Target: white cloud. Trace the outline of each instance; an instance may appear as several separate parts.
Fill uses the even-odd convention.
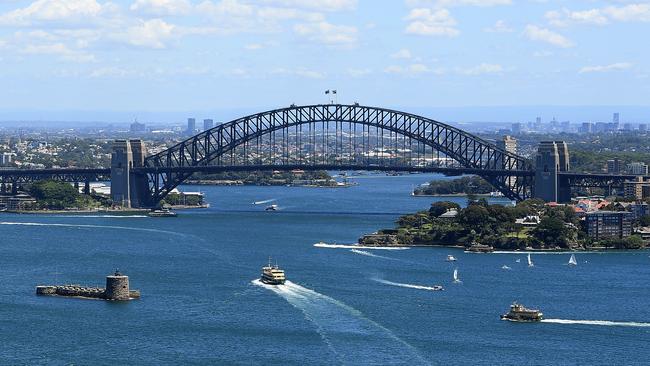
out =
[[[612,64],[607,65],[587,66],[580,69],[578,73],[588,73],[601,72],[618,71],[628,69],[632,67],[632,64],[627,62],[620,62]]]
[[[407,6],[414,7],[418,7],[429,6],[441,8],[465,6],[488,7],[504,5],[508,5],[512,4],[512,0],[406,0]]]
[[[357,6],[357,0],[265,0],[266,3],[269,3],[287,7],[295,7],[308,9],[312,9],[320,11],[337,11],[354,10]]]
[[[372,70],[367,68],[362,68],[364,69],[349,69],[347,70],[347,74],[352,77],[357,78],[363,77],[368,75],[372,73]]]
[[[600,9],[594,9],[582,11],[571,11],[564,9],[561,11],[550,11],[546,12],[545,17],[551,25],[558,26],[566,26],[572,23],[577,23],[601,25],[607,24],[608,20],[607,18]]]
[[[294,27],[294,31],[299,35],[306,37],[311,41],[333,45],[349,44],[348,45],[355,43],[357,39],[357,28],[350,26],[329,24],[331,23],[323,21],[321,22],[296,24]]]
[[[442,9],[434,10],[427,8],[416,8],[411,10],[406,20],[410,21],[405,30],[406,34],[411,34],[431,36],[439,36],[456,37],[460,32],[455,28],[456,22],[447,9]]]
[[[181,15],[188,14],[192,9],[192,4],[187,0],[136,0],[130,7],[131,10],[160,16],[163,15]]]
[[[392,65],[385,68],[384,71],[385,73],[394,74],[401,74],[409,76],[413,76],[421,74],[426,73],[432,72],[432,70],[427,66],[423,64],[418,63],[414,63],[404,67],[396,65]],[[433,71],[438,74],[440,72]]]
[[[146,21],[141,21],[140,24],[128,28],[124,34],[117,36],[132,45],[158,49],[166,47],[166,42],[175,36],[174,33],[176,26],[168,23],[160,19],[154,19]]]
[[[506,22],[502,20],[497,20],[494,25],[490,27],[484,29],[484,31],[492,33],[504,33],[513,32],[514,30],[510,27],[508,26]]]
[[[570,40],[558,33],[552,31],[548,29],[539,27],[534,25],[527,25],[525,29],[524,34],[530,40],[543,42],[559,47],[564,48],[568,48],[573,47],[574,44]]]
[[[104,9],[102,5],[95,0],[37,0],[26,7],[17,9],[0,15],[0,25],[28,26],[38,22],[67,21],[67,22],[78,21],[86,21],[90,18],[98,16]]]
[[[400,59],[410,59],[412,56],[411,51],[407,49],[400,49],[400,50],[390,55],[391,58]]]
[[[465,69],[459,69],[460,72],[465,75],[474,76],[488,74],[501,74],[504,70],[502,66],[498,64],[481,63],[480,65],[473,67]]]
[[[609,6],[601,8],[595,8],[579,11],[572,11],[565,8],[560,11],[549,11],[544,15],[551,25],[561,27],[578,24],[605,25],[614,22],[650,22],[650,3],[638,3],[636,4],[630,4],[622,6]]]
[[[295,76],[304,78],[315,79],[322,79],[326,77],[326,74],[318,71],[301,68],[296,69],[292,70],[283,68],[279,68],[272,71],[272,74],[288,76]]]
[[[89,53],[83,51],[70,49],[69,47],[62,43],[56,43],[52,44],[35,45],[31,44],[27,45],[20,50],[20,53],[24,54],[39,55],[58,55],[63,60],[82,63],[95,62],[96,60],[95,56]]]

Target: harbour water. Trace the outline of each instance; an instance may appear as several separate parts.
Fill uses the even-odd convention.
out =
[[[504,365],[579,364],[583,365],[646,364],[650,358],[650,251],[576,254],[578,266],[566,266],[570,254],[533,254],[534,267],[528,268],[523,254],[470,254],[450,248],[413,248],[401,250],[354,249],[341,244],[352,244],[360,235],[392,226],[399,214],[427,208],[436,197],[419,198],[408,195],[414,186],[432,179],[434,175],[409,175],[397,177],[371,176],[356,179],[360,185],[341,189],[285,187],[185,187],[206,192],[211,208],[180,212],[177,218],[150,218],[145,216],[85,215],[0,215],[0,321],[0,365],[128,364],[149,365],[172,364],[387,364]],[[123,303],[35,296],[34,287],[39,284],[68,283],[101,286],[105,275],[117,269],[130,276],[131,286],[141,290],[142,299]],[[537,324],[517,324],[498,319],[514,300],[543,311],[547,320]],[[286,270],[288,281],[285,287],[267,286],[255,281],[270,255]],[[279,211],[265,212],[265,205],[252,202],[268,201],[278,205]],[[452,273],[457,267],[461,283],[452,283]],[[318,241],[340,244],[335,246],[313,246]],[[458,258],[458,262],[445,262],[448,253]],[[431,291],[434,285],[443,285],[445,291]]]

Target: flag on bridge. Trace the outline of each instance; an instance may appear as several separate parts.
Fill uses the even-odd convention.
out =
[[[332,94],[337,94],[337,91],[336,90],[332,90]]]
[[[325,94],[329,94],[330,92],[330,90],[326,90],[325,93]]]

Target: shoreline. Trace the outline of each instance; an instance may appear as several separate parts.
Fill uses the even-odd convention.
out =
[[[347,247],[358,247],[362,249],[383,248],[424,248],[428,247],[435,248],[463,249],[464,253],[477,254],[515,254],[540,253],[553,254],[576,253],[583,253],[622,252],[629,252],[650,251],[650,247],[634,249],[597,248],[595,247],[591,247],[587,249],[580,249],[574,250],[562,248],[554,249],[537,249],[531,248],[523,250],[511,250],[494,248],[496,249],[491,252],[474,252],[468,251],[464,245],[445,245],[439,244],[431,245],[427,244],[395,245],[373,245],[353,243],[354,244],[339,244],[323,243],[330,246],[340,245]]]

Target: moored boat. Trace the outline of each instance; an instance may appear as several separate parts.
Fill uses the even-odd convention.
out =
[[[501,319],[510,321],[519,322],[540,322],[543,318],[543,314],[540,310],[536,309],[529,309],[518,303],[514,302],[510,307],[510,311],[508,313],[501,315]]]

